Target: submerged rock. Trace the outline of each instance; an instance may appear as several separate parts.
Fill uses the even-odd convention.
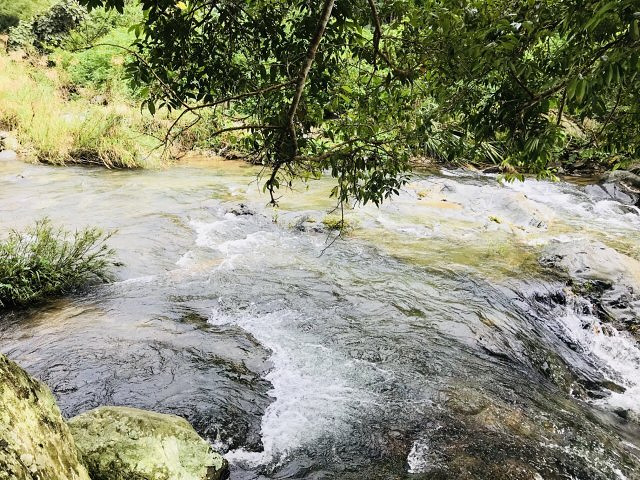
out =
[[[228,477],[228,466],[223,457],[213,451],[208,443],[200,437],[186,420],[178,416],[162,414],[124,407],[101,407],[72,418],[68,423],[84,461],[88,468],[92,480],[221,480]]]
[[[624,185],[628,188],[640,193],[640,175],[637,174],[631,171],[623,170],[616,170],[607,174],[606,179],[609,182],[617,182]],[[638,171],[637,166],[635,171]]]
[[[0,480],[90,480],[87,472],[80,462],[75,443],[50,390],[43,384],[33,379],[16,364],[0,354]]]
[[[251,216],[255,215],[256,212],[252,210],[246,205],[242,203],[240,203],[235,207],[229,210],[229,214],[230,213],[236,216]]]

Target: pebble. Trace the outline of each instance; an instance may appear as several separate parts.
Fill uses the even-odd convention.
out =
[[[7,136],[2,139],[2,143],[5,150],[11,150],[15,151],[19,149],[19,143],[15,137],[9,136]]]

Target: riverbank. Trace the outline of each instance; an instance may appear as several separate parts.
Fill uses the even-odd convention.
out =
[[[0,131],[15,139],[5,150],[14,150],[22,160],[60,165],[75,164],[101,166],[109,168],[159,168],[192,153],[220,156],[230,159],[257,160],[245,148],[246,132],[232,130],[219,135],[221,121],[225,128],[234,126],[232,120],[222,120],[217,112],[200,112],[198,122],[193,114],[185,114],[174,128],[178,135],[167,137],[167,133],[182,112],[160,108],[152,114],[139,106],[144,99],[127,82],[124,71],[128,53],[116,45],[126,46],[133,40],[124,27],[109,32],[103,40],[114,44],[74,51],[60,48],[46,54],[21,49],[9,51],[0,48]],[[598,161],[569,161],[558,158],[554,170],[558,177],[576,182],[593,182],[608,175],[615,162],[602,158]],[[418,170],[430,170],[463,168],[488,174],[514,175],[513,169],[500,163],[472,162],[462,159],[454,161],[428,157],[415,157],[409,161]],[[629,163],[624,167],[636,176],[640,171],[640,163]],[[636,184],[630,190],[636,194],[640,191]]]
[[[158,168],[175,161],[189,153],[200,152],[225,155],[228,159],[243,157],[237,146],[240,138],[232,132],[213,139],[208,136],[213,127],[207,122],[207,115],[195,126],[174,138],[166,139],[167,132],[180,113],[160,109],[153,114],[140,108],[140,98],[127,89],[125,80],[120,77],[125,57],[117,48],[103,48],[90,52],[73,53],[60,50],[49,55],[19,50],[7,52],[0,51],[0,132],[9,139],[0,149],[9,150],[24,161],[63,165],[77,164],[110,168]],[[113,69],[100,82],[84,79],[97,61],[101,68]],[[192,116],[185,114],[177,128],[193,121]]]
[[[30,56],[21,51],[9,54],[0,54],[0,129],[10,132],[17,141],[17,152],[21,159],[58,165],[71,164],[99,165],[111,168],[134,168],[156,166],[162,163],[161,157],[151,151],[157,143],[153,134],[161,131],[162,123],[142,114],[131,101],[115,94],[105,95],[89,89],[79,89],[69,82],[63,71],[48,65],[46,57]]]

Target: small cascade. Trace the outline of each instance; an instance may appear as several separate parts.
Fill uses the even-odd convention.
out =
[[[624,204],[596,189],[563,182],[502,183],[495,177],[460,171],[418,175],[397,196],[378,208],[369,205],[345,210],[352,231],[336,241],[324,221],[332,207],[330,178],[311,183],[307,192],[288,192],[278,210],[270,209],[254,179],[259,170],[235,162],[185,163],[162,171],[114,172],[6,163],[0,170],[0,228],[20,227],[43,215],[70,228],[96,224],[117,231],[111,239],[124,264],[117,282],[51,305],[0,318],[0,349],[52,387],[66,416],[106,403],[142,407],[185,416],[231,460],[233,479],[391,478],[498,479],[581,478],[599,480],[640,478],[640,349],[631,329],[637,322],[637,263],[640,258],[640,215],[635,206]]]

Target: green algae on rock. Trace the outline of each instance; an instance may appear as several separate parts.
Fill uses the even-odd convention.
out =
[[[92,480],[222,480],[228,476],[227,462],[223,457],[213,451],[208,443],[200,437],[186,420],[178,416],[162,414],[126,407],[101,407],[72,418],[68,423],[85,463],[89,470]]]
[[[51,392],[45,385],[33,379],[16,364],[0,354],[0,480],[89,480],[88,472],[81,463],[74,441]]]

